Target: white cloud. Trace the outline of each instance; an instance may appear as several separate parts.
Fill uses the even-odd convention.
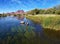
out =
[[[25,9],[26,7],[26,5],[20,0],[11,0],[11,2],[16,3],[20,6],[24,7]]]
[[[16,3],[20,4],[23,3],[19,0],[12,0],[10,1]]]

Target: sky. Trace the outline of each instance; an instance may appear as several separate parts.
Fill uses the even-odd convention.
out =
[[[0,0],[0,13],[1,13],[14,12],[18,10],[22,10],[27,11],[37,8],[42,9],[49,8],[53,7],[57,5],[60,5],[60,0]]]

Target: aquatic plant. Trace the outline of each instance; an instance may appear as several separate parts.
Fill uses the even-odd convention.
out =
[[[6,33],[6,37],[3,38],[5,39],[1,39],[1,43],[4,44],[35,44],[36,41],[37,40],[35,32],[34,31],[35,28],[31,26],[18,26],[16,27],[12,27],[10,31]],[[38,40],[37,43],[39,44]],[[39,40],[40,40],[40,39],[39,38]],[[36,39],[36,40],[35,40],[35,39]]]

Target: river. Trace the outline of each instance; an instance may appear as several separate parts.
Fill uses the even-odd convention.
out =
[[[42,26],[38,24],[36,24],[30,20],[25,18],[22,20],[17,18],[17,17],[11,17],[12,16],[2,17],[0,18],[0,42],[2,44],[2,43],[5,44],[6,42],[7,44],[16,44],[17,42],[14,42],[14,41],[18,40],[21,44],[28,44],[29,43],[29,44],[40,44],[41,43],[41,44],[59,44],[60,43],[60,40],[51,39],[47,37],[46,34],[43,32],[43,29]],[[25,23],[23,24],[20,23],[21,21],[24,21]],[[26,22],[28,22],[29,25],[26,25]],[[25,42],[22,41],[22,39],[25,40]],[[31,39],[31,37],[35,39]],[[10,41],[7,43],[7,41]],[[28,28],[28,30],[26,30]],[[11,38],[9,36],[11,36]],[[15,39],[14,37],[16,37]],[[3,43],[4,41],[5,43]],[[18,34],[20,34],[18,35]],[[20,38],[20,40],[19,39]],[[12,39],[14,39],[12,40]],[[26,39],[28,39],[26,40]],[[26,41],[28,41],[26,42]],[[32,41],[34,41],[32,42]],[[29,42],[27,43],[27,42]],[[30,32],[31,32],[31,33]],[[17,39],[16,38],[17,38]],[[24,38],[24,39],[23,38]],[[12,42],[11,41],[12,41]],[[10,42],[11,42],[11,43]]]

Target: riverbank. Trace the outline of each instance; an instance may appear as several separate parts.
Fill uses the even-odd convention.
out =
[[[60,26],[59,28],[60,24],[60,15],[30,15],[26,16],[26,17],[31,20],[35,23],[41,24],[43,27],[43,28],[47,28],[51,29],[60,30]]]

